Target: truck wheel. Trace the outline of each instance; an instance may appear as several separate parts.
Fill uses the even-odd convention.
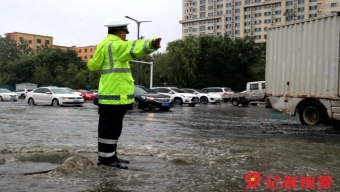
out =
[[[241,106],[247,106],[249,102],[248,100],[242,100],[241,104],[243,105]]]
[[[203,95],[200,99],[200,102],[203,104],[207,104],[208,102],[208,98],[204,96]]]
[[[238,106],[240,103],[238,99],[232,99],[231,103],[232,103],[233,106]]]
[[[314,101],[304,104],[298,111],[299,115],[300,121],[302,125],[314,125],[322,123],[324,123],[326,119],[327,115],[326,110],[318,103]]]

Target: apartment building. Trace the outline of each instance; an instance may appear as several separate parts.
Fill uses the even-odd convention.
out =
[[[54,45],[53,42],[53,37],[26,33],[18,32],[12,32],[10,33],[6,33],[5,36],[17,42],[21,42],[22,40],[26,40],[31,48],[35,50],[37,50],[41,49],[41,46],[44,45],[52,46],[56,48],[59,48],[63,50],[71,49],[75,50],[78,54],[79,58],[80,56],[84,61],[88,61],[91,57],[92,59],[96,47],[97,46],[93,45],[82,47],[71,46],[71,47],[66,46]]]
[[[81,47],[77,47],[73,46],[72,48],[77,52],[79,57],[80,57],[84,60],[87,61],[93,57],[96,47],[95,45],[91,45],[89,46]]]
[[[215,36],[227,34],[233,38],[249,36],[254,36],[256,42],[262,42],[266,41],[266,29],[271,26],[280,25],[300,20],[304,20],[336,13],[338,11],[340,11],[340,0],[182,0],[182,20],[179,21],[182,26],[182,37],[184,38],[190,35],[196,36],[205,35]]]
[[[26,40],[31,48],[37,50],[41,49],[42,44],[43,45],[52,46],[53,44],[53,37],[49,36],[45,36],[41,35],[32,34],[17,32],[10,32],[12,33],[7,33],[4,35],[12,40],[15,40],[16,42],[20,42],[24,40]]]

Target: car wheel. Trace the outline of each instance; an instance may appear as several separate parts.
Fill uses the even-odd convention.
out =
[[[0,95],[0,101],[3,101],[3,99]]]
[[[240,103],[238,99],[233,99],[231,102],[233,106],[238,106]]]
[[[35,105],[33,98],[31,98],[28,100],[28,104],[31,106]]]
[[[135,110],[139,109],[139,100],[135,99],[135,102],[133,104],[133,109],[135,109]]]
[[[183,103],[181,99],[180,98],[176,98],[174,102],[176,106],[177,105],[182,105]]]
[[[52,102],[52,106],[59,106],[59,103],[57,99],[53,99]]]
[[[208,98],[204,96],[203,95],[200,99],[200,102],[203,104],[207,104],[208,102]]]

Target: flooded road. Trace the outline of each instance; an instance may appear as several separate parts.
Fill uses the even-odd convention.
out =
[[[340,191],[340,134],[334,131],[332,127],[322,125],[313,127],[301,126],[297,117],[287,116],[261,106],[235,107],[228,103],[205,105],[176,107],[167,112],[153,111],[146,112],[139,110],[129,111],[125,117],[123,131],[118,144],[118,153],[120,157],[130,160],[129,169],[125,170],[97,166],[97,128],[98,120],[97,107],[90,102],[78,107],[29,106],[21,100],[17,102],[0,102],[0,191],[81,191],[85,192],[104,191],[228,191],[233,192],[244,191],[249,182],[244,180],[248,172],[259,172],[261,176],[256,191],[269,191],[274,187],[280,187],[282,191],[289,186],[283,182],[284,177],[296,177],[296,191],[309,191],[302,188],[303,183],[301,179],[307,176],[315,178],[312,191]],[[330,189],[328,185],[318,185],[319,178],[326,176],[331,177],[331,190],[317,190],[319,186]],[[266,179],[268,175],[280,176],[281,180],[275,186],[267,185]],[[33,172],[43,172],[40,174],[29,174]]]

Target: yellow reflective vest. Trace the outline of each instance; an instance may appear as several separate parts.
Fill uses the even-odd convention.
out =
[[[99,43],[93,56],[87,63],[87,68],[91,71],[100,70],[101,75],[99,84],[98,93],[99,104],[114,105],[119,105],[130,104],[134,102],[134,80],[131,73],[129,61],[146,55],[158,50],[151,46],[152,39],[134,40],[125,41],[115,35],[109,34],[103,41]]]

